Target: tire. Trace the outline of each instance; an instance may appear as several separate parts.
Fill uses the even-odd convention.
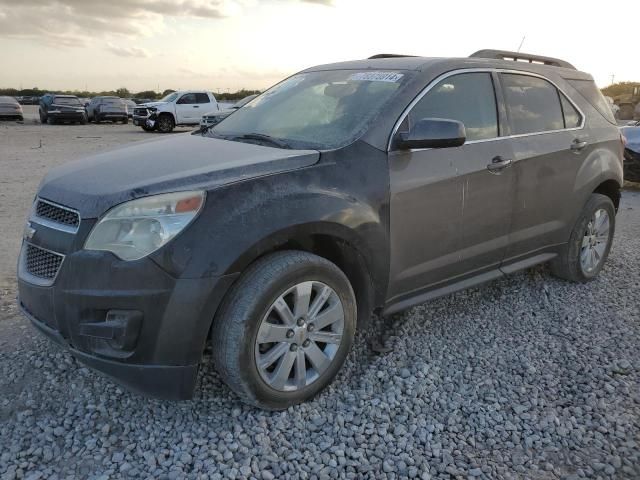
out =
[[[555,276],[575,282],[586,282],[595,278],[602,269],[608,257],[610,251],[615,230],[615,210],[612,200],[607,196],[600,194],[592,194],[585,205],[577,220],[568,242],[562,249],[560,253],[551,263],[551,271]]]
[[[93,117],[92,122],[98,124],[100,123],[100,119],[98,115],[94,113]]]
[[[47,117],[47,123],[50,125],[52,125],[56,123],[54,119],[51,117]]]
[[[146,132],[151,132],[155,130],[155,127],[149,127],[145,125],[142,125],[141,128]]]
[[[175,127],[175,122],[173,118],[170,114],[161,114],[157,120],[156,125],[159,132],[166,133],[170,133]]]
[[[41,111],[39,111],[40,122],[43,123],[41,124],[47,123],[47,116]]]
[[[129,119],[127,118],[123,118],[122,120],[122,124],[127,125],[129,123]]]
[[[324,258],[302,251],[284,251],[267,255],[254,263],[243,273],[225,297],[211,331],[214,364],[224,382],[247,403],[269,410],[281,410],[310,399],[330,383],[341,368],[351,347],[355,331],[357,312],[354,292],[347,278],[339,268]],[[303,307],[296,309],[296,298],[305,298],[295,292],[311,292],[308,311]],[[275,306],[281,309],[301,315],[297,320],[291,315],[286,325]],[[265,363],[266,368],[260,368],[257,363],[270,357],[276,359],[272,363]],[[328,322],[333,321],[314,329],[314,322]],[[319,338],[333,338],[329,343],[320,342]],[[272,343],[266,343],[272,335],[278,338]],[[279,369],[286,375],[277,376]],[[304,370],[298,370],[298,365],[304,365]],[[273,355],[278,350],[281,355]]]
[[[80,124],[85,125],[87,122],[87,117],[85,114],[79,122]]]

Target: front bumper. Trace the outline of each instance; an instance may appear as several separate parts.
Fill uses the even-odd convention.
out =
[[[58,343],[69,349],[76,358],[90,367],[104,373],[131,390],[158,398],[177,400],[191,398],[195,387],[198,368],[214,314],[222,298],[237,275],[192,279],[175,279],[148,258],[131,262],[124,262],[107,252],[92,252],[81,250],[66,255],[53,285],[36,285],[21,262],[18,266],[19,307],[39,330]],[[136,319],[132,328],[126,325],[121,329],[109,327],[118,315],[126,319]]]

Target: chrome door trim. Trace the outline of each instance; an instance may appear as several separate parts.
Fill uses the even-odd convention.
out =
[[[549,82],[560,92],[564,95],[567,99],[581,115],[581,123],[579,127],[565,128],[561,129],[504,136],[500,136],[488,139],[483,139],[466,142],[464,145],[508,139],[570,131],[582,130],[586,122],[586,117],[584,113],[568,94],[554,82],[543,75],[527,71],[499,68],[465,68],[450,71],[443,74],[432,80],[412,101],[405,109],[395,124],[388,141],[387,148],[387,154],[392,151],[391,147],[393,139],[402,123],[411,111],[420,100],[441,81],[449,77],[460,74],[469,73],[493,73],[491,72],[525,75],[540,78]],[[427,150],[431,148],[425,148],[421,149],[411,149],[406,151],[415,152]],[[494,84],[494,88],[500,88],[500,87]]]

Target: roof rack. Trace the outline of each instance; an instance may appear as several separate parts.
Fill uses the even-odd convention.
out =
[[[414,57],[416,57],[413,55],[393,54],[377,54],[367,58],[370,59],[374,59],[393,58]]]
[[[541,64],[551,66],[567,68],[577,70],[572,64],[563,60],[555,58],[518,52],[506,51],[501,50],[483,49],[485,50],[480,50],[469,56],[472,58],[481,58],[507,60],[518,61],[522,61],[535,64]]]

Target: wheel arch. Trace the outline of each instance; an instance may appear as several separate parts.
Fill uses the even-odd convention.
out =
[[[371,255],[367,251],[363,240],[359,239],[357,234],[343,225],[327,222],[320,222],[293,226],[271,234],[255,243],[235,260],[224,274],[241,273],[251,264],[266,255],[274,252],[286,250],[297,250],[315,254],[332,262],[347,276],[354,290],[358,312],[358,328],[365,328],[370,319],[371,314],[376,308],[382,305],[384,299],[380,297],[377,281],[371,262]]]
[[[594,189],[592,193],[596,193],[604,195],[611,199],[617,212],[620,204],[621,194],[621,186],[618,181],[612,179],[608,179],[603,181]]]

